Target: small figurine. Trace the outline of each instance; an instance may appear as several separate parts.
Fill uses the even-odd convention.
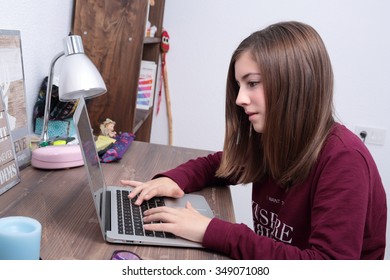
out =
[[[157,32],[157,27],[154,25],[152,26],[150,21],[147,21],[145,31],[145,37],[155,37],[155,33]]]
[[[112,137],[110,138],[115,138],[117,134],[115,130],[114,129],[116,122],[108,118],[100,125],[101,134],[105,136]]]

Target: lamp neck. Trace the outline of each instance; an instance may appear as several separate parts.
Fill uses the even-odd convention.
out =
[[[41,141],[40,145],[42,146],[47,145],[49,140],[48,127],[50,113],[51,99],[53,82],[54,72],[54,68],[55,64],[58,60],[61,57],[65,54],[64,52],[60,52],[52,59],[50,67],[46,91],[45,102],[45,108],[44,115],[43,124],[42,128]]]
[[[66,37],[64,41],[64,46],[65,54],[66,56],[74,54],[83,53],[84,53],[84,50],[82,42],[81,37],[77,35],[70,35]]]

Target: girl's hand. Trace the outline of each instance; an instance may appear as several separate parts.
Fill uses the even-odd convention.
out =
[[[147,182],[143,182],[127,180],[121,180],[122,185],[131,186],[135,188],[130,192],[129,197],[131,199],[138,195],[139,196],[135,203],[137,205],[141,205],[144,200],[148,200],[156,196],[163,196],[175,198],[181,198],[184,194],[183,190],[171,179],[167,177],[160,177]]]
[[[151,209],[144,212],[145,217],[144,220],[144,226],[145,230],[169,232],[186,239],[200,243],[201,243],[206,230],[211,220],[211,219],[200,214],[197,210],[193,208],[190,202],[187,202],[185,208],[172,208],[164,206]],[[151,222],[156,222],[159,221],[163,223],[155,223],[151,224]]]

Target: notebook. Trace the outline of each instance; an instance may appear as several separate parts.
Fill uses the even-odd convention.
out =
[[[145,202],[140,206],[136,206],[126,197],[132,188],[121,186],[106,186],[103,173],[100,163],[89,119],[86,105],[84,99],[81,97],[73,117],[86,169],[87,175],[103,237],[107,242],[114,243],[125,243],[139,245],[149,245],[183,247],[203,247],[199,244],[164,232],[158,232],[146,231],[143,229],[142,214],[147,208],[165,205],[171,207],[184,207],[186,202],[190,201],[193,207],[206,216],[213,217],[213,213],[204,197],[199,195],[189,194],[185,194],[182,198],[176,199],[159,197]],[[129,219],[131,222],[125,222],[124,219]]]

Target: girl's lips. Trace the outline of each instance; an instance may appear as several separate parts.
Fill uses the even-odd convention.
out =
[[[249,121],[251,121],[256,117],[257,113],[248,113],[247,116],[248,114]]]

